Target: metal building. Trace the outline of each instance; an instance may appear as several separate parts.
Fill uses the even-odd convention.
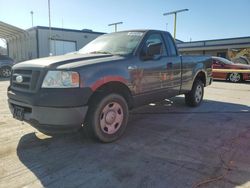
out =
[[[246,63],[250,64],[250,37],[241,37],[237,38],[230,38],[226,39],[208,40],[200,41],[186,42],[176,41],[179,51],[183,54],[193,54],[191,55],[202,54],[207,55],[218,56],[237,61],[241,61],[241,63]]]
[[[90,30],[86,29],[80,30],[67,29],[57,28],[51,28],[51,36],[50,33],[49,27],[38,26],[31,28],[27,30],[22,30],[13,26],[6,24],[2,22],[4,30],[6,31],[3,31],[4,35],[0,37],[5,39],[7,43],[7,50],[9,57],[13,58],[17,62],[19,62],[31,59],[38,58],[46,57],[50,55],[59,55],[79,50],[81,48],[94,39],[105,33],[99,32],[94,32]],[[0,27],[1,30],[1,24]]]

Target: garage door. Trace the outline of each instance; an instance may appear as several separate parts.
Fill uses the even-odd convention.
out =
[[[55,40],[50,41],[52,42],[52,55],[62,55],[67,53],[76,51],[76,42],[74,41],[69,41]]]

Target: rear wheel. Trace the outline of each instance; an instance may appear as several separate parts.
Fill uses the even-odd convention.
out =
[[[202,103],[204,92],[204,84],[199,80],[195,80],[191,91],[189,93],[185,94],[185,101],[188,106],[190,106],[194,107],[200,105],[201,101]]]
[[[0,69],[0,76],[5,77],[3,78],[7,78],[11,76],[11,68],[7,66],[3,67]]]
[[[128,113],[128,106],[126,100],[121,96],[117,94],[110,94],[106,95],[102,95],[96,96],[94,100],[91,103],[89,107],[89,111],[87,116],[86,129],[89,135],[93,136],[99,140],[103,142],[111,142],[116,140],[121,137],[125,130],[127,124],[129,111]]]
[[[230,82],[232,82],[237,83],[242,81],[242,77],[240,73],[230,73],[228,78]]]

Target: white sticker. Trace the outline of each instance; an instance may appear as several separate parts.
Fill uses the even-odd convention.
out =
[[[128,35],[131,36],[142,36],[144,34],[141,32],[128,32]]]

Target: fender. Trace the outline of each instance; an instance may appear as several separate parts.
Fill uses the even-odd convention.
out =
[[[0,64],[0,68],[5,67],[13,68],[12,67],[13,65],[9,63],[5,62],[4,62]]]
[[[103,77],[95,82],[90,86],[92,91],[94,92],[99,88],[105,84],[113,81],[118,82],[120,82],[126,85],[127,85],[128,81],[122,77],[120,76],[107,76]]]
[[[203,63],[199,63],[194,67],[193,72],[193,77],[192,81],[194,82],[195,79],[200,72],[204,73],[205,75],[205,80],[207,77],[207,73],[204,67],[204,64]]]

